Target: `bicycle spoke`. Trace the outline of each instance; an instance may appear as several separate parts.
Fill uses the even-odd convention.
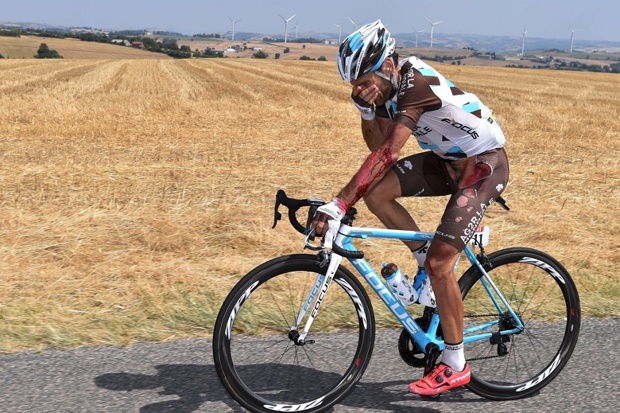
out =
[[[225,302],[226,311],[216,322],[216,327],[232,323],[232,340],[214,340],[214,356],[218,361],[215,366],[227,366],[217,372],[226,377],[227,390],[245,406],[261,411],[267,409],[263,405],[288,406],[295,411],[312,411],[319,408],[315,402],[324,407],[336,402],[352,389],[367,365],[374,340],[374,319],[367,295],[357,280],[342,268],[337,269],[333,283],[324,297],[320,312],[316,316],[305,342],[299,342],[291,331],[320,275],[316,256],[298,255],[289,262],[278,261],[273,267],[262,267],[261,271],[248,274],[246,284],[253,285],[260,281],[251,291],[240,285]],[[300,330],[312,311],[310,307],[301,321]],[[345,362],[335,362],[335,355],[344,357]],[[357,304],[364,307],[363,312],[358,312]]]
[[[579,324],[579,312],[571,316],[570,308],[578,308],[578,297],[569,275],[550,257],[537,251],[526,249],[507,249],[490,255],[486,270],[522,324],[524,329],[516,333],[469,343],[466,347],[466,356],[472,370],[472,381],[469,386],[473,391],[485,397],[503,400],[524,397],[543,387],[558,374],[568,359],[576,342]],[[481,274],[477,268],[472,268],[459,281],[464,297],[465,321],[466,327],[473,327],[482,321],[487,322],[490,318],[481,316],[484,311],[494,307],[490,298],[480,281]],[[512,331],[516,325],[507,312],[498,316],[499,323],[489,332]],[[564,355],[558,362],[558,354]],[[565,282],[559,282],[557,277],[562,278]]]

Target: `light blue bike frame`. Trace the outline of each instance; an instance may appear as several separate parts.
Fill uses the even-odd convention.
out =
[[[434,342],[440,350],[444,350],[444,342],[436,337],[440,321],[437,311],[433,313],[427,332],[423,331],[399,300],[383,282],[383,277],[379,276],[364,258],[348,258],[349,262],[353,265],[389,309],[409,333],[421,350],[426,351],[427,345]],[[499,290],[489,277],[470,246],[466,245],[464,252],[471,264],[476,266],[482,274],[480,281],[486,290],[497,311],[499,319],[464,329],[464,343],[490,339],[492,335],[497,333],[486,332],[492,327],[497,325],[501,314],[508,313],[517,324],[515,328],[501,331],[501,335],[515,334],[524,329],[523,324]],[[334,243],[348,251],[358,251],[353,244],[353,239],[358,238],[364,239],[371,238],[393,239],[404,241],[425,241],[433,239],[433,233],[371,228],[352,227],[342,224]],[[325,275],[319,276],[314,287],[298,317],[296,328],[313,301],[315,301],[310,318],[307,321],[301,338],[305,338],[330,284],[342,260],[341,256],[332,251],[329,266]]]

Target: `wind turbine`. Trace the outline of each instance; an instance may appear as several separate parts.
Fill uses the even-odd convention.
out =
[[[573,53],[573,47],[574,33],[581,30],[579,30],[571,29],[570,44],[570,53]]]
[[[295,32],[295,40],[299,39],[298,38],[298,33],[299,27],[297,24],[294,28]]]
[[[339,33],[338,42],[340,45],[341,41],[341,35],[342,29],[341,25],[335,24],[334,24],[338,29],[339,27]]]
[[[432,22],[427,16],[426,19],[430,24],[431,25],[430,38],[430,49],[432,49],[433,45],[433,40],[434,26],[438,24],[444,22],[442,21]]]
[[[524,30],[522,33],[522,43],[521,56],[524,56],[524,51],[526,39],[527,33],[527,25],[526,27],[525,25]]]
[[[414,31],[416,36],[415,47],[418,48],[418,34],[424,32],[424,30],[419,31],[417,30],[413,27],[412,28]]]
[[[294,15],[288,18],[289,19],[284,18],[281,14],[280,16],[284,21],[285,25],[284,36],[284,43],[287,43],[288,27],[288,22],[297,15],[295,13]]]
[[[235,24],[242,20],[236,20],[236,21],[229,17],[230,22],[231,20],[232,26],[232,35],[231,40],[235,41],[234,40],[235,36]]]
[[[348,17],[349,20],[352,24],[354,28],[353,31],[356,31],[358,27],[358,24],[354,22],[351,18]]]

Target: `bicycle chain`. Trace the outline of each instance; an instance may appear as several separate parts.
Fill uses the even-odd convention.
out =
[[[497,313],[491,313],[489,314],[477,314],[467,315],[463,317],[465,318],[473,318],[490,317],[497,317]]]
[[[495,356],[490,356],[471,358],[467,358],[466,361],[472,361],[490,359],[504,357],[499,355],[493,355]],[[468,315],[463,318],[474,318],[491,317],[495,317],[498,315],[496,314],[471,314],[473,315]]]
[[[405,329],[403,329],[399,338],[399,352],[401,357],[405,363],[413,367],[425,367],[426,363],[428,357],[418,346]],[[425,332],[426,331],[429,323],[427,318],[422,317],[415,320]],[[488,313],[490,314],[475,314],[464,316],[468,318],[497,317],[497,314]],[[498,355],[493,356],[489,356],[473,358],[468,358],[467,361],[474,361],[502,357]]]
[[[494,356],[477,357],[475,358],[466,358],[466,361],[471,361],[482,360],[496,358],[504,357],[502,356],[496,355]]]

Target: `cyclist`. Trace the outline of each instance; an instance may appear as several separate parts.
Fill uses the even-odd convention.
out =
[[[315,235],[324,237],[325,246],[330,247],[341,219],[348,208],[363,198],[368,208],[387,228],[416,231],[420,230],[412,217],[395,199],[401,197],[450,196],[432,243],[406,242],[418,262],[429,274],[441,320],[445,348],[440,363],[425,377],[408,385],[411,392],[425,396],[436,395],[468,383],[471,376],[463,351],[463,302],[453,270],[459,255],[476,230],[487,208],[500,196],[507,184],[509,172],[508,161],[504,149],[505,137],[490,109],[473,94],[462,91],[427,64],[413,56],[399,61],[395,49],[395,41],[379,19],[352,33],[340,45],[337,61],[340,76],[352,86],[352,102],[361,113],[361,131],[366,144],[371,152],[348,184],[328,203],[319,208],[312,221]],[[429,150],[399,159],[404,145],[411,135],[415,136],[421,148]]]

